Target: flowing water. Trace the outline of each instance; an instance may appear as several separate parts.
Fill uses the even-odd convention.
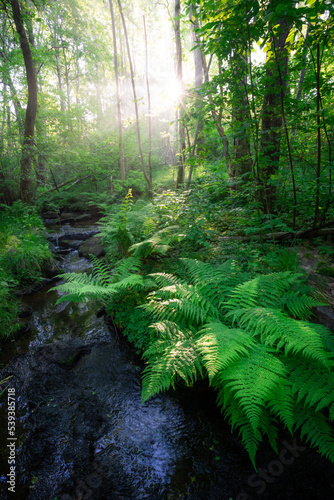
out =
[[[267,446],[260,450],[256,475],[243,448],[216,408],[214,395],[203,382],[190,389],[182,389],[154,397],[142,405],[140,375],[142,363],[125,340],[98,314],[99,306],[91,303],[76,304],[68,303],[54,304],[61,292],[49,291],[55,283],[48,283],[40,290],[24,297],[24,302],[33,309],[30,331],[15,342],[5,346],[2,361],[10,364],[1,373],[2,377],[12,375],[8,385],[15,388],[17,405],[15,493],[8,491],[7,476],[9,472],[6,421],[6,400],[2,399],[1,411],[0,498],[51,500],[118,499],[215,499],[220,500],[334,498],[333,479],[334,468],[317,454],[282,433],[280,450],[293,448],[289,465],[283,465]],[[82,272],[90,269],[91,263],[74,250],[62,257],[61,266],[65,272]],[[62,239],[82,239],[95,228],[66,228],[51,236],[55,246]]]

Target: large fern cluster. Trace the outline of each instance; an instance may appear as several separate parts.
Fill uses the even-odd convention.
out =
[[[210,383],[217,391],[217,401],[233,428],[238,428],[243,442],[254,465],[256,452],[265,435],[273,448],[277,451],[277,426],[280,421],[292,433],[298,432],[313,446],[318,446],[320,453],[334,461],[334,440],[330,423],[334,418],[333,334],[327,328],[307,321],[312,307],[318,305],[317,301],[304,292],[303,275],[290,272],[281,272],[253,277],[242,272],[231,261],[219,266],[190,259],[182,259],[182,277],[162,272],[144,276],[142,263],[148,250],[159,249],[159,236],[147,243],[133,247],[133,251],[138,254],[122,261],[112,273],[108,267],[95,260],[93,275],[67,274],[67,282],[56,289],[69,293],[58,301],[97,298],[105,300],[108,311],[138,348],[143,349],[147,364],[143,374],[142,400],[146,399],[173,386],[179,379],[190,385],[199,377],[208,377]]]
[[[333,335],[327,328],[306,321],[312,307],[318,304],[315,300],[302,292],[302,275],[289,272],[282,272],[251,278],[235,271],[232,262],[219,267],[189,259],[182,259],[188,271],[189,280],[182,280],[173,275],[161,273],[151,276],[159,288],[149,294],[147,303],[143,306],[155,322],[150,326],[155,332],[155,340],[146,351],[147,366],[144,371],[142,397],[144,401],[153,395],[174,385],[179,378],[190,384],[199,376],[207,375],[211,384],[218,391],[218,402],[233,428],[238,427],[244,444],[254,465],[257,449],[265,434],[273,448],[277,450],[277,422],[282,422],[291,433],[298,431],[312,445],[318,446],[320,452],[334,462],[334,441],[331,427],[322,410],[327,409],[330,422],[334,416]]]

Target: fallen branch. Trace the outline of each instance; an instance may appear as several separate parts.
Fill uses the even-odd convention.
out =
[[[62,183],[57,186],[42,192],[42,193],[39,194],[38,197],[42,196],[45,194],[52,192],[56,190],[59,192],[59,188],[63,187],[67,185],[71,184],[71,185],[67,187],[71,187],[81,182],[89,177],[91,177],[91,174],[86,176],[85,177],[74,180],[72,179],[68,181],[66,181]]]
[[[276,232],[264,234],[260,234],[243,236],[229,236],[219,237],[220,240],[225,241],[231,240],[234,241],[252,241],[256,240],[261,241],[273,240],[278,242],[283,241],[288,241],[294,239],[298,239],[317,236],[321,236],[334,235],[334,220],[322,225],[318,228],[314,229],[309,229],[301,231],[289,232]]]

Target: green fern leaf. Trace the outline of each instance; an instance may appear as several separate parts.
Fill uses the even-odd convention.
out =
[[[204,365],[207,370],[211,381],[218,372],[224,369],[232,362],[237,360],[242,356],[247,356],[249,352],[249,348],[254,345],[254,341],[250,335],[242,329],[230,328],[220,322],[212,322],[205,325],[203,329],[197,333],[199,337],[196,342],[196,346],[201,354],[203,358]]]
[[[306,409],[300,405],[295,411],[296,417],[296,429],[300,429],[301,439],[306,438],[306,442],[310,442],[310,446],[318,448],[321,455],[327,457],[330,461],[334,462],[334,437],[332,427],[327,422],[324,416],[320,412],[316,412],[311,409]]]
[[[272,398],[287,374],[286,368],[283,362],[276,358],[273,351],[261,345],[258,345],[250,349],[249,355],[241,358],[220,372],[216,378],[215,383],[219,382],[224,385],[224,390],[229,391],[235,400],[239,403],[248,419],[254,431],[258,428],[263,410],[266,405]]]
[[[287,356],[291,351],[295,356],[299,353],[306,357],[310,358],[322,363],[327,369],[330,365],[330,359],[318,330],[310,323],[289,318],[286,314],[276,309],[272,309],[261,307],[252,307],[241,309],[234,309],[226,315],[231,316],[235,322],[255,335],[260,335],[262,342],[270,346],[276,347],[278,350],[284,348],[284,352]]]
[[[179,330],[178,334],[176,338],[156,341],[145,351],[144,356],[148,359],[149,363],[143,372],[142,389],[142,402],[146,401],[151,396],[167,389],[175,386],[175,382],[179,378],[183,379],[187,385],[191,384],[196,380],[198,373],[201,373],[201,365],[199,356],[194,347],[192,339]]]

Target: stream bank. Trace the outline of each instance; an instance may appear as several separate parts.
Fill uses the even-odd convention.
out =
[[[15,499],[51,500],[96,499],[199,499],[240,500],[255,499],[286,500],[334,498],[334,466],[292,437],[281,431],[279,455],[275,454],[266,444],[260,449],[257,460],[258,472],[253,469],[246,452],[215,406],[215,394],[202,382],[191,389],[178,387],[176,391],[153,397],[142,406],[141,401],[140,362],[129,345],[98,313],[98,305],[55,303],[59,292],[48,292],[55,283],[48,283],[40,290],[24,297],[25,304],[33,310],[30,331],[12,344],[5,354],[8,365],[0,374],[0,380],[11,374],[10,386],[15,388],[17,399],[17,467]],[[96,229],[88,221],[61,227],[52,237],[53,244],[59,249],[61,241],[86,241]],[[83,272],[91,267],[90,261],[78,254],[76,243],[62,248],[61,268],[67,272]],[[1,448],[0,499],[14,498],[8,490],[6,475],[8,471],[7,448]],[[6,432],[3,424],[6,420],[5,402],[2,401],[0,418],[2,427],[1,443],[6,443]]]

